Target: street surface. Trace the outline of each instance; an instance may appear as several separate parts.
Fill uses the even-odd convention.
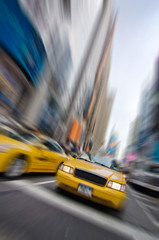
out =
[[[114,210],[104,207],[61,190],[56,189],[55,181],[56,182],[55,175],[49,174],[31,174],[23,176],[20,180],[9,181],[5,179],[1,174],[0,179],[0,240],[28,240],[59,239],[66,239],[71,240],[80,239],[84,240],[89,239],[93,240],[102,239],[114,240],[119,239],[127,240],[128,239],[137,239],[141,240],[152,239],[159,239],[159,199],[144,194],[129,186],[128,187],[128,198],[125,210],[121,213],[117,212]]]

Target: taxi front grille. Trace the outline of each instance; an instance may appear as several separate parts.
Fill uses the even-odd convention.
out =
[[[76,167],[74,174],[74,176],[80,179],[84,180],[88,182],[90,182],[97,185],[101,186],[105,186],[107,181],[107,178],[101,176],[88,171],[77,168]]]

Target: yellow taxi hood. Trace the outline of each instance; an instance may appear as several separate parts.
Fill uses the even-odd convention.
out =
[[[109,178],[109,180],[115,181],[121,183],[123,182],[123,175],[119,172],[116,171],[97,164],[92,163],[84,160],[74,159],[69,158],[69,160],[65,162],[65,165],[70,166],[74,168],[79,168],[84,170],[89,171],[96,174]]]

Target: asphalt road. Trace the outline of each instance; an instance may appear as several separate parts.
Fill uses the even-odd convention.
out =
[[[31,174],[24,176],[21,180],[8,181],[1,176],[0,177],[0,240],[36,240],[64,239],[73,240],[79,239],[83,240],[88,239],[95,240],[106,239],[111,240],[121,239],[125,240],[130,239],[137,239],[141,240],[152,239],[159,239],[159,199],[155,198],[128,186],[128,200],[124,211],[120,213],[110,209],[73,195],[64,191],[58,191],[55,184],[56,182],[55,176],[48,174]]]

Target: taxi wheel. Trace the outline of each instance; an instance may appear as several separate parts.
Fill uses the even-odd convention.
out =
[[[22,157],[18,157],[13,160],[7,168],[4,174],[7,178],[17,178],[21,176],[24,172],[26,167],[26,161],[23,156]]]
[[[61,192],[62,194],[62,189],[60,187],[56,186],[55,191],[55,192],[60,194]]]

